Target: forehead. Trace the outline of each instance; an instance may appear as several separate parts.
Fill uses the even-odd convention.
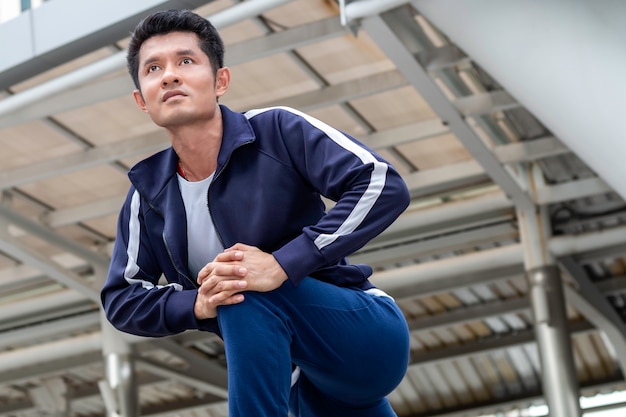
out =
[[[199,45],[199,38],[194,32],[172,32],[167,34],[153,36],[143,42],[140,48],[139,55],[140,62],[143,62],[147,59],[153,58],[158,55],[171,54],[175,54],[182,50],[191,51],[201,54],[202,52]]]

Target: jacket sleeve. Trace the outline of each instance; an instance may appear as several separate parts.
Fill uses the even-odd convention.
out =
[[[296,284],[313,271],[339,262],[362,247],[388,227],[406,208],[410,201],[408,189],[400,174],[384,159],[355,139],[310,116],[292,109],[282,108],[279,124],[284,142],[296,167],[318,192],[337,203],[317,223],[304,228],[301,234],[273,253],[291,280]]]
[[[159,280],[162,274],[160,267],[150,243],[141,208],[142,200],[138,193],[131,187],[118,219],[117,233],[107,279],[101,291],[101,299],[106,317],[118,330],[137,335],[154,337],[171,335],[190,329],[200,329],[219,333],[216,319],[197,320],[193,310],[197,292],[194,288],[185,290],[180,284],[159,285]]]

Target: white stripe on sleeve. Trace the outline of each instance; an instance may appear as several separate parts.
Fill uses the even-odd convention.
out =
[[[250,110],[244,114],[249,119],[257,115],[272,109],[281,109],[302,117],[309,123],[323,132],[332,140],[337,144],[355,155],[365,164],[372,163],[374,167],[368,187],[344,222],[340,225],[334,233],[321,234],[315,239],[314,243],[320,250],[329,245],[342,236],[350,234],[361,224],[376,202],[383,190],[386,180],[386,176],[388,168],[386,164],[379,161],[368,151],[355,143],[338,130],[311,116],[294,109],[286,107],[274,107],[270,108]]]

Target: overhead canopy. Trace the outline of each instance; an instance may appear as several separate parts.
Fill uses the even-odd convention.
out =
[[[626,87],[624,79],[626,64],[626,26],[623,21],[626,14],[626,2],[618,0],[589,1],[581,0],[554,0],[549,2],[520,0],[416,0],[412,3],[455,43],[468,54],[541,121],[562,141],[613,187],[622,197],[626,197],[626,165],[623,161],[626,150],[626,130],[624,126]]]

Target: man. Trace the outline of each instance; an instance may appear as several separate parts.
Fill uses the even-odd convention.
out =
[[[290,409],[294,416],[345,417],[382,417],[395,415],[386,398],[402,379],[408,363],[409,337],[404,316],[391,298],[367,281],[373,270],[365,265],[349,265],[345,258],[389,226],[409,204],[409,193],[399,174],[385,161],[352,138],[307,115],[288,108],[269,108],[236,113],[217,103],[229,88],[230,72],[223,62],[224,46],[215,28],[205,19],[189,11],[170,10],[149,15],[135,28],[127,54],[129,71],[135,83],[134,97],[139,107],[170,134],[172,147],[138,163],[128,172],[132,184],[119,217],[117,236],[107,280],[102,290],[102,301],[108,319],[121,331],[148,336],[165,336],[191,329],[214,332],[224,339],[228,371],[229,417],[287,416]],[[321,195],[337,202],[327,213]],[[167,285],[158,284],[161,275],[167,279]]]

